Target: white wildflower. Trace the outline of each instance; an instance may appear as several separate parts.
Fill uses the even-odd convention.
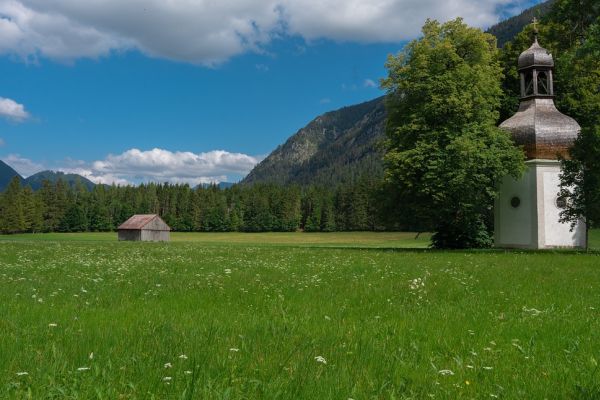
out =
[[[168,376],[167,376],[163,378],[163,381],[168,382],[172,380],[172,377]]]
[[[417,290],[424,287],[425,285],[425,283],[423,279],[419,278],[414,278],[416,279],[411,280],[409,284],[410,289],[413,290]]]
[[[224,273],[227,274],[231,274],[232,270],[228,268],[224,270]]]
[[[184,374],[188,375],[192,374],[192,371],[188,370],[187,370],[183,372],[185,373]]]
[[[92,352],[90,353],[88,358],[90,359],[88,360],[92,360],[94,357],[94,353]]]
[[[55,323],[50,323],[49,322],[48,327],[54,328],[52,327],[56,327],[59,326]]]
[[[542,313],[544,312],[534,308],[528,309],[527,307],[523,306],[522,308],[523,312],[528,313],[532,316],[536,316]]]
[[[484,366],[483,369],[486,370],[491,370],[494,368],[489,366]]]
[[[19,376],[24,376],[29,375],[28,372],[24,371],[20,372],[17,372],[16,375]]]
[[[189,358],[184,354],[180,354],[182,355],[178,356],[179,359],[182,359],[185,360]]]
[[[445,369],[438,371],[438,373],[443,376],[454,375],[454,372],[448,369]]]
[[[77,371],[85,371],[90,370],[90,367],[81,367],[77,368]]]
[[[316,361],[316,362],[324,364],[328,364],[327,363],[326,359],[322,356],[317,356],[314,358]]]
[[[232,352],[239,352],[239,348],[230,348],[229,351]]]
[[[164,366],[164,368],[172,368],[172,364],[170,363],[165,363]]]

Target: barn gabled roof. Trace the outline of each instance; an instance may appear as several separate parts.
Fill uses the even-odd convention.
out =
[[[171,230],[165,222],[156,214],[136,214],[131,217],[117,228],[120,230],[136,230],[143,229],[147,225],[158,219],[159,225],[164,226],[164,229],[156,229],[159,230]]]

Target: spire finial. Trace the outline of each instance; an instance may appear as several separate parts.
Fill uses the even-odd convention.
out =
[[[539,22],[537,18],[535,16],[532,21],[533,27],[533,29],[535,40],[536,43],[538,40],[538,36],[539,32],[538,27],[538,22]]]

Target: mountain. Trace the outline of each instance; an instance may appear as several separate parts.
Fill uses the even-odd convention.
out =
[[[553,4],[557,0],[549,0],[525,10],[520,14],[507,19],[489,28],[486,32],[493,34],[497,39],[498,46],[503,47],[505,43],[509,41],[520,32],[527,25],[531,23],[534,17],[540,19],[548,14]]]
[[[383,172],[381,161],[382,152],[379,143],[383,136],[385,119],[384,96],[371,101],[326,113],[318,117],[287,140],[284,144],[279,146],[266,158],[255,167],[241,183],[249,184],[264,182],[282,184],[297,184],[304,185],[311,184],[330,185],[351,182],[362,176],[380,177]]]
[[[0,160],[0,192],[4,190],[9,184],[12,179],[16,176],[23,180],[21,176],[11,167],[7,164]]]
[[[77,182],[81,182],[88,190],[92,190],[96,184],[86,178],[76,174],[66,174],[62,172],[58,171],[48,171],[42,171],[30,176],[24,180],[24,185],[29,185],[33,190],[37,190],[41,188],[44,180],[47,180],[51,182],[55,182],[60,179],[67,184],[72,188],[76,186]]]
[[[362,177],[380,178],[383,173],[382,155],[383,151],[381,144],[385,136],[385,117],[384,96],[371,101],[326,113],[315,119],[288,139],[284,144],[279,146],[266,158],[260,163],[242,180],[241,184],[268,183],[309,185],[314,184],[332,186],[342,183],[351,183]],[[540,17],[547,14],[555,0],[549,0],[524,11],[519,15],[508,19],[492,27],[488,31],[498,37],[498,44],[502,45],[523,29],[535,17]]]
[[[230,188],[235,185],[235,183],[229,182],[219,182],[218,187],[221,189],[225,189]]]
[[[226,189],[231,187],[235,185],[235,183],[229,182],[219,182],[219,183],[215,185],[220,189]],[[194,189],[203,188],[208,188],[214,185],[215,184],[203,183],[205,184],[200,184],[195,187],[194,188]]]

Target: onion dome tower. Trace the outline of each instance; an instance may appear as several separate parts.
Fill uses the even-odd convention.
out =
[[[552,55],[538,43],[536,20],[534,20],[535,39],[531,47],[519,56],[518,63],[521,91],[520,107],[516,114],[501,124],[500,128],[510,133],[516,145],[524,149],[526,160],[526,171],[523,177],[519,180],[508,177],[503,180],[495,206],[495,242],[497,247],[532,248],[585,247],[585,225],[581,221],[572,231],[569,224],[560,223],[560,211],[565,205],[565,199],[558,197],[560,166],[559,157],[569,157],[568,151],[580,132],[580,126],[576,121],[557,110],[554,103],[553,71],[554,63]]]

